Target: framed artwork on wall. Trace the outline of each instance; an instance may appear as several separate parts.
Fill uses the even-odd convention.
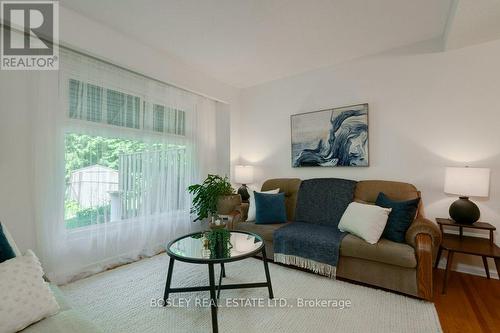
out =
[[[369,167],[368,130],[368,103],[349,106],[291,115],[291,158],[293,167],[339,167],[343,166],[352,167]]]

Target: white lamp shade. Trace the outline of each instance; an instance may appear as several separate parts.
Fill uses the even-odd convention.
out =
[[[490,172],[490,168],[480,168],[458,167],[446,167],[445,178],[444,192],[450,194],[454,194],[462,196],[483,197],[487,197],[489,194]]]
[[[253,166],[248,166],[239,165],[235,166],[235,182],[241,184],[249,184],[253,182],[254,178],[254,170]]]

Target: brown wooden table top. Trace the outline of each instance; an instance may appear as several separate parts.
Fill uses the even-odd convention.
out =
[[[496,227],[490,224],[491,223],[481,222],[476,222],[472,224],[461,224],[447,218],[436,218],[436,222],[441,225],[446,226],[464,227],[469,228],[475,229],[490,230],[496,230]]]
[[[465,236],[460,237],[459,235],[443,233],[443,239],[441,245],[442,248],[450,251],[463,253],[468,254],[483,256],[494,258],[500,258],[500,248],[496,245],[490,243],[489,239],[477,237]]]

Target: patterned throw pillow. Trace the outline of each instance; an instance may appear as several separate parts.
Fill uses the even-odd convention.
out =
[[[33,252],[29,250],[26,255],[13,258],[0,264],[0,332],[5,333],[16,332],[46,317],[56,314],[59,310],[59,306],[47,283],[43,279],[43,270],[39,261]]]

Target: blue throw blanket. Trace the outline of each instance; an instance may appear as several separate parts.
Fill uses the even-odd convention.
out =
[[[274,261],[311,270],[316,273],[334,278],[339,257],[340,244],[346,233],[339,231],[338,224],[345,210],[354,197],[355,181],[341,179],[329,178],[327,179],[316,179],[306,180],[302,182],[299,190],[296,211],[296,221],[276,230],[273,235]]]

